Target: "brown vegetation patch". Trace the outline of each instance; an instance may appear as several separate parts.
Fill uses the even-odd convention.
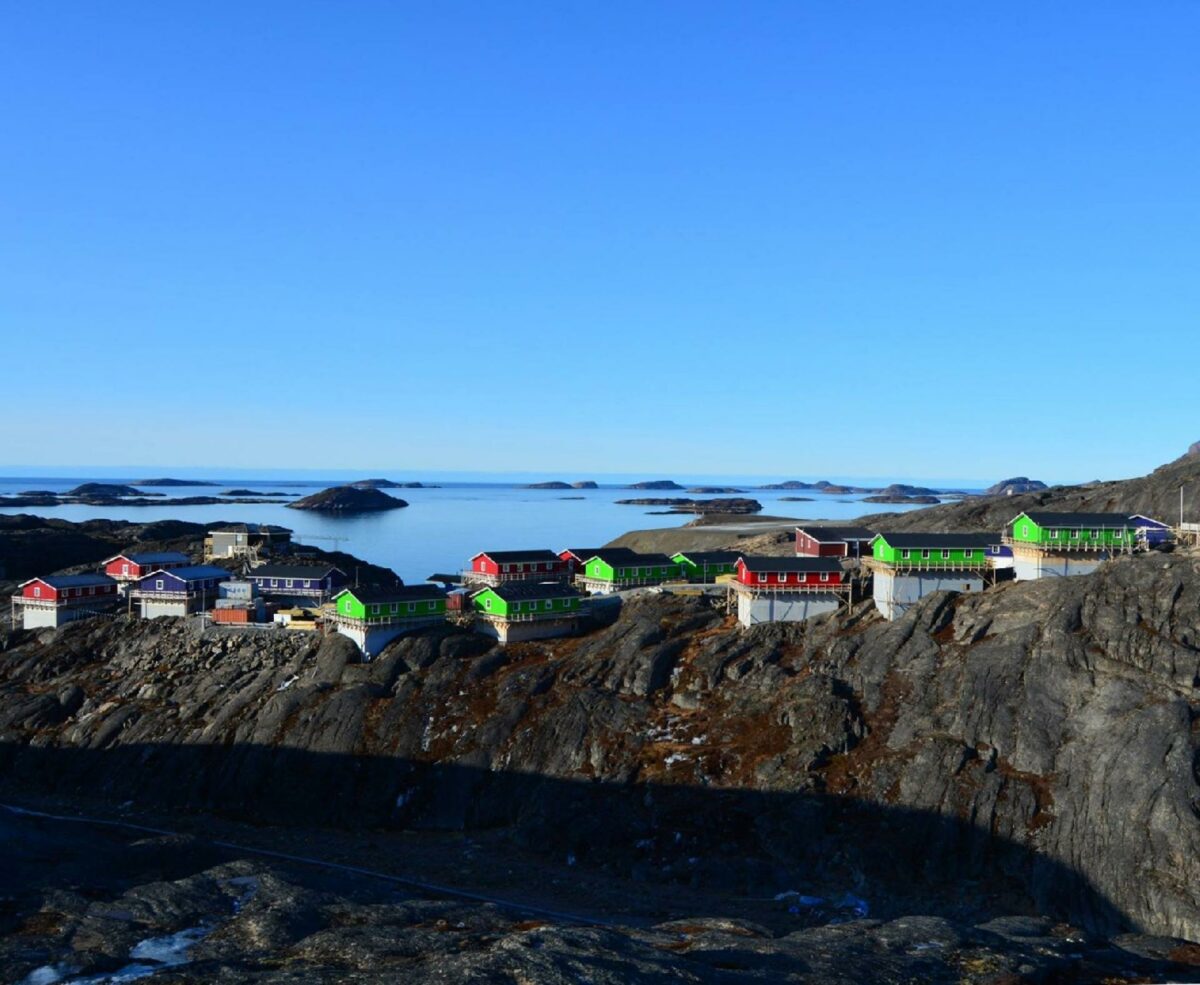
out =
[[[854,796],[860,786],[864,786],[876,764],[881,760],[894,757],[897,753],[887,748],[886,743],[899,717],[900,709],[912,694],[912,684],[895,670],[888,674],[881,688],[881,699],[878,709],[871,715],[863,714],[867,734],[858,744],[846,752],[833,755],[822,772],[826,791],[839,796]]]

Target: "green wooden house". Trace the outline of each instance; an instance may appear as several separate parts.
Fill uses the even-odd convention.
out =
[[[691,582],[714,582],[719,575],[736,574],[736,564],[739,557],[738,552],[714,551],[698,552],[679,552],[672,556],[671,561],[679,566],[680,575]]]
[[[412,620],[426,621],[432,618],[444,618],[446,613],[446,592],[434,584],[383,588],[345,588],[334,597],[335,612],[339,618],[360,621],[367,624],[401,622]]]
[[[1137,540],[1135,522],[1125,513],[1074,513],[1034,511],[1020,513],[1011,523],[1011,539],[1013,546],[1058,551],[1118,551],[1132,549]]]
[[[588,591],[599,593],[613,592],[636,587],[659,584],[680,577],[680,565],[665,554],[641,553],[624,548],[607,548],[600,551],[586,562],[583,573],[576,580]]]
[[[871,541],[871,561],[876,565],[900,569],[949,570],[964,570],[983,569],[988,567],[989,548],[1000,539],[994,535],[965,533],[879,533]]]
[[[415,586],[359,587],[342,589],[332,600],[328,623],[335,631],[354,640],[366,656],[369,660],[392,640],[406,633],[443,622],[447,614],[447,598],[445,590],[435,585],[424,584]]]
[[[475,611],[480,615],[500,620],[514,621],[518,620],[553,619],[577,616],[581,611],[583,597],[579,591],[560,582],[548,583],[523,582],[505,584],[483,588],[472,595],[471,600]]]

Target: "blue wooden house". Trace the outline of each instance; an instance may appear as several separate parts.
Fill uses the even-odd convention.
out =
[[[130,595],[138,603],[142,618],[154,618],[164,616],[181,616],[204,611],[215,604],[220,595],[220,584],[230,579],[230,572],[224,568],[207,565],[156,570],[138,580]]]
[[[1172,539],[1172,528],[1166,523],[1140,514],[1129,517],[1130,523],[1134,530],[1138,541],[1149,547],[1156,547],[1166,543]]]
[[[311,604],[319,604],[326,601],[347,584],[346,575],[338,567],[328,564],[293,565],[283,564],[266,564],[251,570],[247,577],[264,597],[271,599],[290,599]]]

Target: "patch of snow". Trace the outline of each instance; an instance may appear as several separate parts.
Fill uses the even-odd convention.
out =
[[[277,692],[281,692],[291,687],[300,676],[294,674],[282,682],[276,689]]]
[[[799,905],[806,907],[814,907],[825,902],[825,898],[801,894],[794,890],[789,890],[777,894],[774,898],[775,901],[779,901],[790,900]]]
[[[864,918],[868,915],[869,911],[868,903],[863,899],[851,893],[847,893],[833,903],[840,909],[848,909],[857,917]]]
[[[17,985],[55,985],[76,969],[63,965],[45,965],[30,971]]]
[[[664,760],[664,765],[669,766],[677,762],[687,761],[688,757],[681,753],[673,753]]]
[[[241,889],[241,894],[233,901],[232,908],[235,915],[239,913],[254,897],[259,889],[259,879],[255,876],[241,876],[230,878],[227,882],[229,886]]]
[[[143,940],[133,947],[129,956],[133,961],[114,972],[70,980],[67,985],[123,985],[154,974],[161,969],[185,965],[190,961],[189,954],[190,948],[211,933],[212,927],[203,925],[183,930],[173,934]]]

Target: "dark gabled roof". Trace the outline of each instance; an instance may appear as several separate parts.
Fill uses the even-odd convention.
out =
[[[332,572],[345,573],[332,564],[304,565],[266,564],[255,568],[250,571],[248,577],[253,578],[264,577],[302,579],[322,579]]]
[[[572,587],[559,582],[547,582],[543,583],[527,582],[507,582],[497,586],[484,588],[472,594],[476,595],[491,591],[506,601],[536,600],[577,597],[582,594]]]
[[[627,548],[603,548],[596,551],[593,557],[598,557],[611,566],[657,566],[674,564],[673,560],[665,554],[657,553],[640,553]]]
[[[252,523],[221,523],[208,528],[208,533],[219,532],[234,532],[273,535],[286,534],[291,535],[294,530],[279,525]]]
[[[180,552],[124,552],[107,559],[101,563],[108,564],[115,560],[123,558],[140,565],[185,562],[191,560],[187,554]]]
[[[447,593],[442,587],[429,584],[418,584],[420,585],[383,587],[375,586],[348,588],[338,592],[335,598],[348,593],[353,595],[360,603],[370,604],[444,599]]]
[[[227,581],[233,577],[232,573],[227,569],[210,565],[199,565],[168,569],[160,569],[152,572],[141,579],[144,581],[161,574],[186,581],[197,581],[217,577]]]
[[[788,572],[836,572],[840,574],[843,570],[840,560],[836,558],[756,556],[743,556],[739,558],[747,570],[753,573]]]
[[[530,550],[498,551],[481,551],[475,557],[483,555],[498,563],[555,562],[560,560],[559,555],[548,549],[534,549]]]
[[[801,531],[820,543],[842,543],[854,540],[871,540],[876,533],[864,527],[852,526],[808,525],[806,526],[797,526],[796,530]]]
[[[946,549],[988,547],[1000,543],[1002,539],[1000,534],[980,533],[895,533],[881,532],[877,535],[893,548],[914,549]]]
[[[683,557],[695,564],[734,564],[741,555],[735,551],[701,551],[697,552],[685,551],[680,551],[672,555],[672,560],[677,557]]]
[[[20,588],[37,580],[54,588],[68,588],[104,585],[116,585],[115,579],[103,574],[80,574],[76,575],[52,575],[33,578],[21,583]]]
[[[1169,524],[1151,517],[1141,514],[1134,514],[1129,517],[1130,522],[1137,526],[1153,526],[1158,528],[1169,529]],[[1140,524],[1136,521],[1144,521]]]
[[[1018,515],[1024,515],[1039,526],[1066,527],[1126,527],[1131,525],[1131,518],[1128,514],[1118,513],[1087,513],[1028,511]]]
[[[597,555],[604,548],[566,548],[560,553],[567,553],[572,555],[578,559],[585,561]]]

